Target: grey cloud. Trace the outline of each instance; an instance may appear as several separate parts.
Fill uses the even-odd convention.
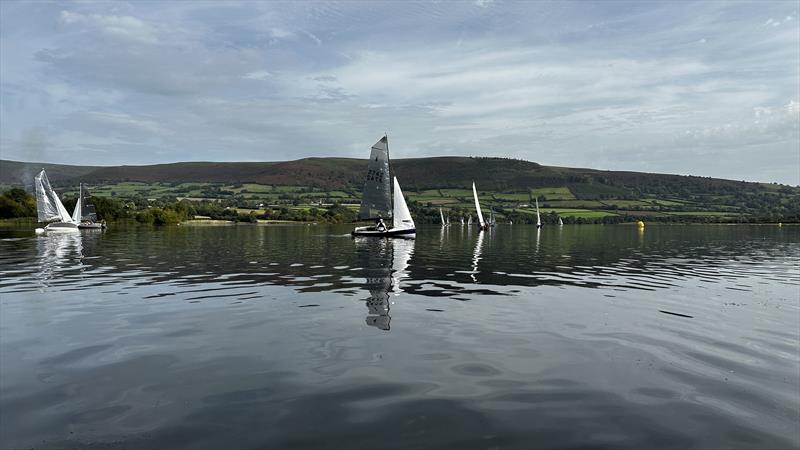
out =
[[[0,10],[0,149],[4,158],[32,159],[36,132],[42,134],[46,157],[55,162],[119,164],[195,160],[271,160],[323,155],[363,157],[366,147],[387,130],[399,157],[445,154],[514,156],[549,164],[680,173],[800,183],[797,167],[800,45],[795,11],[780,2],[736,3],[709,2],[623,3],[605,1],[574,3],[520,2],[469,3],[331,2],[296,3],[242,2],[13,4]]]

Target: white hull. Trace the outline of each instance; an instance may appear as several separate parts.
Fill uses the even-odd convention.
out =
[[[75,223],[59,222],[49,223],[46,227],[45,225],[44,231],[49,232],[79,232],[78,227]]]
[[[99,222],[83,222],[78,225],[79,230],[80,229],[105,229],[106,227],[105,223]]]

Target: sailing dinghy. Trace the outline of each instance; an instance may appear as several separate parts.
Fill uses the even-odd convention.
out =
[[[560,216],[559,219],[558,223],[560,227],[563,227],[564,224],[562,219]]]
[[[52,188],[44,169],[35,177],[35,183],[37,206],[37,214],[39,222],[50,222],[43,228],[37,228],[35,232],[77,232],[78,228],[77,223],[73,220],[55,192]]]
[[[371,149],[367,175],[362,195],[362,200],[359,212],[359,219],[376,221],[375,225],[355,228],[351,234],[355,236],[384,237],[415,237],[416,230],[414,222],[396,177],[390,177],[390,164],[388,146],[388,137],[384,135]],[[384,219],[390,221],[390,225],[384,222]]]
[[[105,222],[98,222],[94,206],[89,201],[90,196],[88,191],[84,187],[82,182],[79,189],[79,197],[72,216],[72,220],[77,223],[79,229],[105,229],[106,227]]]
[[[474,181],[473,182],[472,187],[475,205],[477,213],[479,228],[481,230],[488,230],[489,226],[484,220],[478,198],[476,187]]]

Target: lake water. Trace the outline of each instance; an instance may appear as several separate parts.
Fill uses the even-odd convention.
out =
[[[562,229],[501,225],[485,234],[461,226],[421,228],[416,240],[353,240],[345,226],[112,227],[109,231],[35,237],[30,229],[0,229],[0,448],[179,448],[525,449],[540,448],[791,449],[800,446],[800,227],[752,226],[648,226],[643,232],[629,226],[566,226]]]

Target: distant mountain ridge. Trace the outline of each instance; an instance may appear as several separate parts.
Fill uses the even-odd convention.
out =
[[[392,168],[406,190],[454,188],[468,188],[474,179],[481,189],[508,192],[548,186],[567,186],[580,197],[627,196],[637,197],[645,193],[668,194],[679,196],[694,194],[722,195],[743,190],[756,192],[781,188],[793,194],[800,193],[800,188],[771,184],[691,176],[621,171],[604,171],[591,169],[544,166],[533,162],[503,158],[451,157],[392,159]],[[318,157],[280,162],[185,162],[137,166],[80,166],[0,160],[0,184],[13,185],[30,185],[34,175],[44,167],[51,181],[57,185],[84,183],[93,184],[128,181],[185,183],[194,182],[229,183],[254,183],[272,185],[305,186],[323,189],[351,189],[360,190],[367,164],[365,159]]]

